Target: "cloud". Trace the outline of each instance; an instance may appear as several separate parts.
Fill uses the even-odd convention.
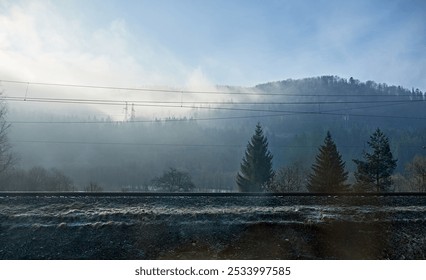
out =
[[[190,18],[181,23],[182,12],[175,14],[172,6],[167,10],[174,20],[161,24],[166,18],[156,14],[145,21],[108,10],[108,15],[100,20],[93,10],[88,10],[86,16],[74,17],[60,9],[55,2],[41,1],[26,1],[20,2],[2,1],[0,13],[0,79],[129,87],[170,87],[180,89],[211,90],[215,84],[228,84],[249,86],[268,81],[324,75],[338,75],[347,78],[351,76],[361,80],[367,79],[426,90],[426,85],[423,78],[426,74],[425,41],[425,19],[400,13],[394,3],[384,10],[384,4],[367,4],[363,2],[343,5],[321,3],[311,7],[309,3],[293,6],[283,10],[271,11],[269,5],[247,4],[253,16],[248,19],[241,16],[221,23],[219,15],[224,6],[218,5],[200,30],[212,32],[192,32],[191,26],[198,24]],[[95,91],[30,87],[30,94],[45,94],[89,98],[154,99],[181,98],[170,95],[155,93],[150,94],[124,91]],[[184,29],[183,34],[195,34],[196,39],[166,34]],[[16,87],[16,94],[26,94],[25,86]],[[261,9],[267,17],[259,17],[257,7]],[[253,30],[237,27],[242,26],[257,26]],[[8,86],[7,93],[11,93],[14,88]],[[161,4],[155,10],[161,13]],[[122,113],[122,107],[114,111]],[[193,100],[201,97],[189,96]],[[226,40],[221,37],[226,34]]]
[[[200,68],[192,69],[177,59],[173,52],[161,45],[150,37],[137,38],[130,32],[125,19],[116,18],[101,27],[83,26],[83,22],[63,17],[58,9],[49,2],[38,2],[30,1],[23,4],[9,4],[0,15],[0,79],[21,81],[129,87],[153,87],[157,86],[188,87],[210,87],[211,83]],[[7,85],[5,94],[23,96],[27,94],[34,96],[52,96],[64,98],[117,99],[148,99],[153,98],[160,99],[169,98],[171,95],[151,94],[145,94],[141,98],[140,93],[112,90],[113,91],[86,90],[66,88],[56,88],[31,86],[27,92],[24,86],[15,86]],[[122,113],[122,108],[116,108],[113,113],[111,108],[100,108],[112,114]],[[142,110],[151,113],[155,110]]]
[[[0,15],[0,55],[2,59],[0,70],[3,78],[17,78],[23,80],[76,83],[97,83],[115,85],[160,85],[183,86],[188,84],[187,77],[191,77],[196,68],[186,66],[171,50],[161,45],[149,36],[138,38],[130,32],[125,19],[116,17],[105,25],[96,28],[92,26],[83,26],[81,22],[63,17],[58,9],[49,2],[36,2],[30,1],[25,5],[12,5]]]

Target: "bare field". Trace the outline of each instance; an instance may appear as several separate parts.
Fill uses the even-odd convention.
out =
[[[426,259],[426,196],[220,196],[211,195],[187,196],[183,195],[169,196],[128,196],[124,194],[120,196],[56,196],[41,195],[25,196],[0,196],[0,259]]]

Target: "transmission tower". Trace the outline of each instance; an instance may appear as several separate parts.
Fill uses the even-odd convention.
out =
[[[134,121],[135,119],[135,114],[134,103],[132,103],[131,108],[131,110],[130,121]]]
[[[127,122],[128,120],[128,103],[126,100],[124,110],[124,122]]]

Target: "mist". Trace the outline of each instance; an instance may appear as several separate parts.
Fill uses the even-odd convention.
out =
[[[219,269],[201,268],[223,278],[239,275],[270,276],[299,275],[316,269],[297,269],[295,262],[227,262],[231,260],[354,259],[425,259],[426,193],[426,1],[332,1],[162,0],[156,1],[82,0],[64,1],[0,0],[0,259],[169,260],[180,259],[229,260]],[[31,263],[0,271],[0,278],[8,279],[26,272],[33,278],[51,279],[63,274],[84,273],[84,279],[106,274],[103,278],[144,274],[148,270],[136,263],[136,269],[95,266],[66,261],[72,266],[31,267]],[[399,273],[418,275],[422,268],[391,266]],[[358,266],[343,270],[338,280],[349,271],[369,271]],[[323,276],[330,280],[338,270],[332,268]],[[160,261],[158,271],[168,271]]]
[[[423,98],[425,66],[424,44],[424,5],[416,2],[407,6],[404,2],[380,3],[360,2],[341,5],[330,3],[313,4],[308,2],[259,4],[239,2],[224,4],[168,5],[164,3],[81,3],[59,3],[28,1],[11,2],[2,0],[0,14],[0,87],[1,97],[8,110],[5,121],[11,124],[8,137],[17,161],[15,168],[28,171],[35,167],[58,170],[70,178],[78,190],[94,182],[107,189],[120,190],[127,187],[147,186],[167,169],[176,168],[191,175],[196,186],[201,189],[235,190],[235,177],[248,142],[257,123],[261,123],[269,142],[275,169],[297,162],[309,169],[327,129],[335,136],[350,173],[355,169],[351,160],[361,155],[370,132],[380,126],[391,137],[394,151],[399,157],[398,171],[403,172],[405,163],[409,162],[423,144],[424,103],[418,101]]]
[[[17,167],[26,170],[36,167],[59,170],[71,178],[77,190],[82,190],[91,183],[95,183],[107,190],[119,191],[128,190],[142,191],[148,189],[154,179],[171,168],[188,173],[199,191],[236,191],[235,179],[247,144],[257,123],[261,123],[273,154],[275,170],[298,162],[308,171],[327,130],[331,131],[351,173],[356,169],[351,160],[361,156],[369,136],[378,126],[389,134],[394,154],[398,159],[399,172],[404,172],[404,167],[416,154],[420,154],[424,139],[424,95],[420,90],[413,91],[400,87],[329,76],[292,80],[262,84],[252,88],[223,86],[201,90],[180,90],[171,89],[135,90],[122,96],[130,99],[119,99],[111,93],[107,104],[90,104],[93,99],[79,99],[77,103],[68,104],[65,100],[33,100],[29,97],[45,87],[50,94],[56,89],[59,93],[65,86],[49,85],[12,85],[8,90],[41,87],[27,92],[27,97],[8,101],[8,95],[4,96],[8,109],[7,121],[11,124],[9,138],[18,159]],[[144,101],[131,99],[135,95],[145,95]],[[94,88],[103,97],[102,90],[110,93],[110,89]],[[88,90],[70,87],[69,92]],[[112,89],[121,92],[125,89]]]

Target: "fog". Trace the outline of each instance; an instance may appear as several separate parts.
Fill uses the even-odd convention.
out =
[[[261,123],[269,143],[275,170],[296,163],[309,169],[327,131],[331,132],[350,172],[354,171],[352,159],[361,157],[371,132],[379,126],[390,138],[393,151],[398,160],[397,172],[404,172],[406,164],[417,154],[423,154],[424,138],[424,78],[425,74],[424,35],[424,3],[415,2],[408,4],[397,1],[391,3],[360,1],[338,5],[334,3],[288,2],[260,3],[254,2],[170,4],[163,2],[96,2],[76,1],[63,3],[24,1],[0,1],[0,87],[1,97],[8,110],[5,120],[12,125],[7,134],[16,159],[15,178],[37,166],[69,177],[76,189],[82,190],[90,183],[101,185],[105,189],[118,190],[148,186],[152,180],[171,167],[190,174],[198,189],[235,190],[235,177],[246,147],[257,123]]]
[[[422,151],[421,147],[425,141],[424,120],[424,97],[421,91],[412,91],[403,88],[330,76],[263,84],[252,88],[232,87],[218,87],[201,90],[190,89],[179,91],[175,89],[131,90],[119,96],[125,89],[84,88],[71,86],[13,84],[3,89],[4,97],[8,110],[7,121],[12,125],[9,132],[9,138],[18,161],[16,167],[28,170],[36,166],[59,170],[72,179],[76,189],[82,189],[91,182],[98,184],[107,190],[145,190],[153,180],[171,167],[190,174],[198,190],[217,190],[236,191],[235,178],[247,144],[258,121],[262,125],[274,158],[273,163],[275,169],[298,162],[309,169],[328,129],[332,134],[350,172],[354,171],[352,159],[361,157],[371,132],[380,127],[389,135],[394,155],[398,158],[399,171],[403,173],[405,164]],[[86,91],[103,98],[59,99],[52,99],[55,89],[61,97]],[[17,99],[10,98],[24,89],[26,94]]]

